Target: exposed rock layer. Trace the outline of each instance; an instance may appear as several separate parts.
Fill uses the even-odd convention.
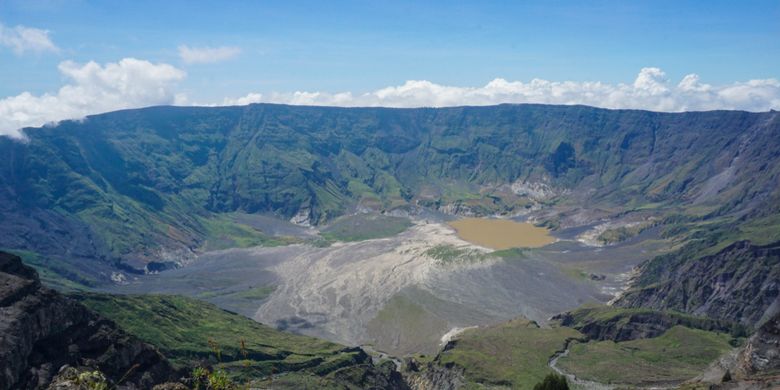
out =
[[[165,358],[154,348],[119,329],[114,323],[95,314],[76,302],[42,286],[35,271],[22,263],[19,257],[0,251],[0,389],[34,389],[45,388],[63,365],[91,367],[102,372],[111,381],[115,383],[122,379],[122,386],[148,388],[173,376],[174,371]]]

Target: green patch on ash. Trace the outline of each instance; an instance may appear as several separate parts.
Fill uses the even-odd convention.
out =
[[[273,285],[259,286],[247,288],[242,290],[226,289],[205,291],[197,294],[196,298],[218,304],[223,308],[243,314],[250,315],[256,311],[259,306],[275,291],[277,286]]]
[[[403,295],[397,295],[390,299],[371,321],[367,325],[368,334],[374,338],[375,342],[383,351],[399,356],[413,352],[436,352],[440,346],[434,340],[438,339],[448,328],[448,322],[422,305]]]
[[[453,245],[445,244],[441,244],[430,248],[423,252],[424,255],[433,259],[440,264],[448,264],[481,261],[489,257],[489,254],[484,253],[476,249],[457,247]]]
[[[527,253],[528,249],[514,248],[485,252],[475,249],[467,247],[460,247],[449,244],[439,244],[428,249],[423,252],[424,255],[434,260],[437,264],[446,265],[457,264],[474,263],[492,259],[499,259],[505,261],[520,261],[528,258]]]
[[[412,224],[408,218],[375,214],[357,214],[339,218],[329,225],[321,230],[321,237],[327,241],[341,241],[345,242],[358,241],[389,237],[399,234],[409,228]]]
[[[264,246],[269,247],[287,245],[301,241],[293,237],[279,236],[271,236],[264,233],[245,224],[239,223],[229,216],[223,215],[218,215],[211,218],[205,218],[201,219],[201,224],[206,228],[206,237],[202,248],[207,251],[234,248],[244,248],[258,246]]]
[[[263,300],[272,294],[275,290],[277,286],[264,286],[260,287],[254,287],[243,290],[233,291],[218,290],[212,291],[208,291],[197,294],[197,298],[202,299],[208,299],[218,297],[226,297],[251,300]]]

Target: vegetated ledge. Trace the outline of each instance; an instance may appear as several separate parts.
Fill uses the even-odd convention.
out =
[[[96,312],[114,320],[132,334],[157,347],[177,365],[182,367],[209,366],[224,370],[239,383],[254,383],[268,381],[276,388],[301,388],[313,381],[319,386],[403,389],[405,384],[391,361],[374,364],[371,357],[359,347],[347,347],[320,339],[280,331],[243,316],[219,308],[212,304],[181,296],[149,294],[143,295],[117,295],[86,293],[77,293],[72,296]],[[284,375],[284,383],[277,380],[279,375]]]
[[[700,317],[673,311],[662,311],[645,308],[623,308],[600,305],[594,305],[583,307],[553,316],[551,320],[556,321],[559,325],[576,329],[590,339],[599,341],[610,340],[617,342],[632,340],[658,337],[673,327],[680,325],[688,328],[723,333],[727,333],[736,338],[747,336],[748,328],[734,321],[722,320]]]

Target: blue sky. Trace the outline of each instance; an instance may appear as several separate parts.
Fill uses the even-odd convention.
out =
[[[708,85],[719,86],[756,79],[780,79],[780,1],[544,1],[530,2],[314,1],[310,2],[276,1],[215,2],[169,1],[0,0],[0,21],[7,37],[17,26],[45,30],[55,49],[15,50],[10,43],[0,47],[0,99],[28,92],[34,96],[55,92],[72,81],[57,68],[64,60],[82,64],[92,61],[103,65],[129,58],[170,65],[187,74],[175,80],[172,94],[186,96],[189,103],[214,103],[251,94],[290,93],[301,91],[362,94],[391,86],[401,86],[409,80],[424,80],[440,86],[481,87],[495,79],[528,82],[535,78],[551,81],[601,82],[612,85],[634,83],[642,68],[659,68],[672,86],[691,73]],[[181,57],[180,46],[196,49],[227,49],[224,60],[207,63],[188,63]]]

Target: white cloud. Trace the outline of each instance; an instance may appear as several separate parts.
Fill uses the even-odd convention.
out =
[[[237,105],[261,102],[312,105],[413,107],[436,107],[466,105],[490,105],[504,103],[581,104],[607,108],[641,109],[672,112],[691,110],[708,110],[725,109],[755,111],[766,111],[772,109],[780,109],[780,82],[776,79],[761,79],[716,86],[701,83],[698,74],[688,74],[676,85],[672,84],[661,69],[649,67],[642,69],[632,83],[611,84],[599,82],[550,81],[536,78],[529,82],[513,81],[497,78],[481,87],[468,87],[446,86],[423,80],[410,80],[399,86],[392,86],[361,94],[317,92],[271,93],[267,94],[251,93],[241,98],[225,99],[221,105]]]
[[[223,47],[191,47],[184,45],[178,46],[179,55],[184,62],[188,64],[203,63],[212,63],[224,61],[236,57],[241,51],[241,49],[237,47],[221,46]]]
[[[45,30],[18,25],[12,28],[7,27],[0,23],[0,45],[10,48],[16,55],[21,55],[27,52],[58,52],[59,48],[49,39],[49,31]]]
[[[78,118],[91,114],[120,109],[165,104],[188,105],[243,105],[262,102],[301,105],[415,107],[437,107],[467,105],[488,105],[506,103],[580,104],[606,108],[623,108],[673,112],[678,111],[728,109],[754,111],[780,110],[780,82],[776,79],[763,79],[720,85],[704,84],[696,74],[688,74],[677,84],[672,83],[663,71],[657,68],[643,68],[633,82],[613,84],[598,82],[550,81],[536,78],[528,82],[513,81],[497,78],[480,87],[463,87],[442,85],[423,80],[410,80],[399,86],[392,86],[365,93],[342,92],[338,93],[301,91],[289,93],[250,93],[240,98],[226,98],[215,104],[199,104],[190,100],[187,95],[175,89],[176,83],[186,77],[185,72],[167,64],[155,64],[142,60],[127,58],[118,62],[102,65],[92,62],[80,65],[66,60],[59,65],[60,72],[70,81],[55,93],[35,96],[27,92],[0,100],[0,134],[21,137],[20,127],[39,126],[49,122]]]
[[[259,93],[250,93],[245,96],[233,99],[229,98],[225,98],[220,105],[224,106],[245,105],[263,102],[263,95]]]
[[[55,94],[33,95],[27,92],[0,100],[0,135],[8,135],[14,137],[21,137],[20,127],[39,126],[59,120],[81,118],[87,115],[120,109],[173,103],[178,99],[173,89],[175,83],[185,78],[186,72],[167,64],[157,64],[132,58],[125,58],[118,62],[103,65],[93,62],[82,64],[66,61],[59,64],[59,71],[70,81]]]

